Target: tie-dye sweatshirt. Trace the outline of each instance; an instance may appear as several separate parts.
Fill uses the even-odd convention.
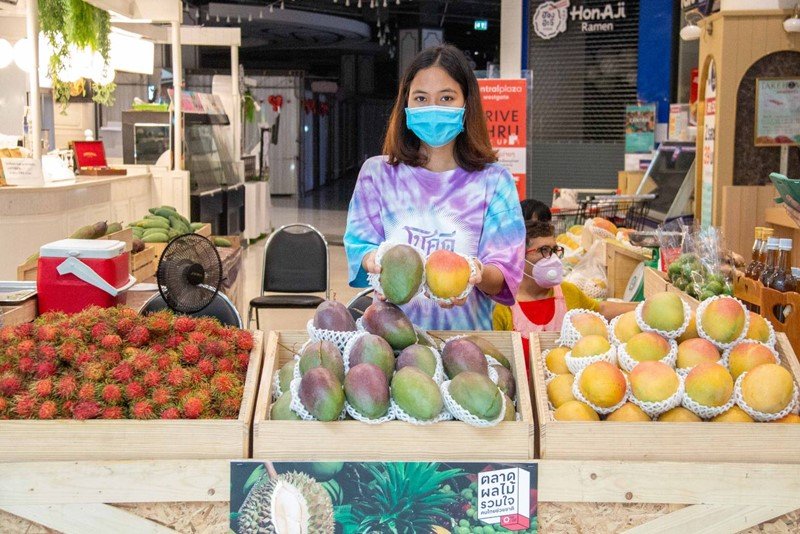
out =
[[[447,249],[478,258],[485,265],[493,265],[503,273],[505,280],[504,289],[493,298],[476,289],[471,292],[464,306],[444,309],[421,294],[402,308],[415,324],[427,329],[450,330],[492,330],[492,299],[504,305],[512,305],[522,277],[525,229],[513,177],[501,165],[493,164],[476,173],[458,169],[439,173],[403,164],[391,166],[382,155],[367,160],[361,169],[349,209],[344,243],[348,260],[350,285],[354,287],[367,287],[367,274],[361,266],[363,257],[385,241],[407,243],[420,249],[426,255],[438,249]]]

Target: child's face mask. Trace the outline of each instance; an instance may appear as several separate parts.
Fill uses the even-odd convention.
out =
[[[563,264],[557,253],[552,253],[547,257],[543,257],[534,263],[525,258],[525,262],[533,268],[531,274],[523,273],[523,275],[533,280],[539,287],[546,288],[551,288],[561,284],[563,280],[564,274]],[[526,254],[531,252],[534,250],[527,250]]]

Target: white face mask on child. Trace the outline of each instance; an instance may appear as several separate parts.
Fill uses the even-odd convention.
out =
[[[561,284],[564,276],[563,262],[554,254],[549,257],[541,259],[535,263],[533,263],[526,259],[525,262],[532,266],[532,276],[526,273],[522,273],[527,277],[533,280],[539,287],[546,288],[551,288]]]

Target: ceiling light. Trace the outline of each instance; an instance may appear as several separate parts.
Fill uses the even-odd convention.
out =
[[[702,14],[696,9],[686,13],[685,16],[686,24],[679,32],[680,36],[683,41],[694,41],[700,39],[703,30],[696,24],[704,18]],[[708,34],[712,33],[710,25],[707,28]]]
[[[788,33],[800,33],[800,2],[798,2],[795,7],[794,13],[791,18],[786,19],[783,23],[784,30]]]

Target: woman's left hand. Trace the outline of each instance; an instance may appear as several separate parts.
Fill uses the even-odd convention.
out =
[[[482,282],[483,276],[483,271],[484,267],[478,258],[472,257],[470,260],[474,267],[475,274],[469,279],[469,285],[476,286]],[[441,302],[439,307],[446,309],[450,309],[456,306],[463,306],[467,301],[467,297],[458,299],[453,297],[449,302]]]

